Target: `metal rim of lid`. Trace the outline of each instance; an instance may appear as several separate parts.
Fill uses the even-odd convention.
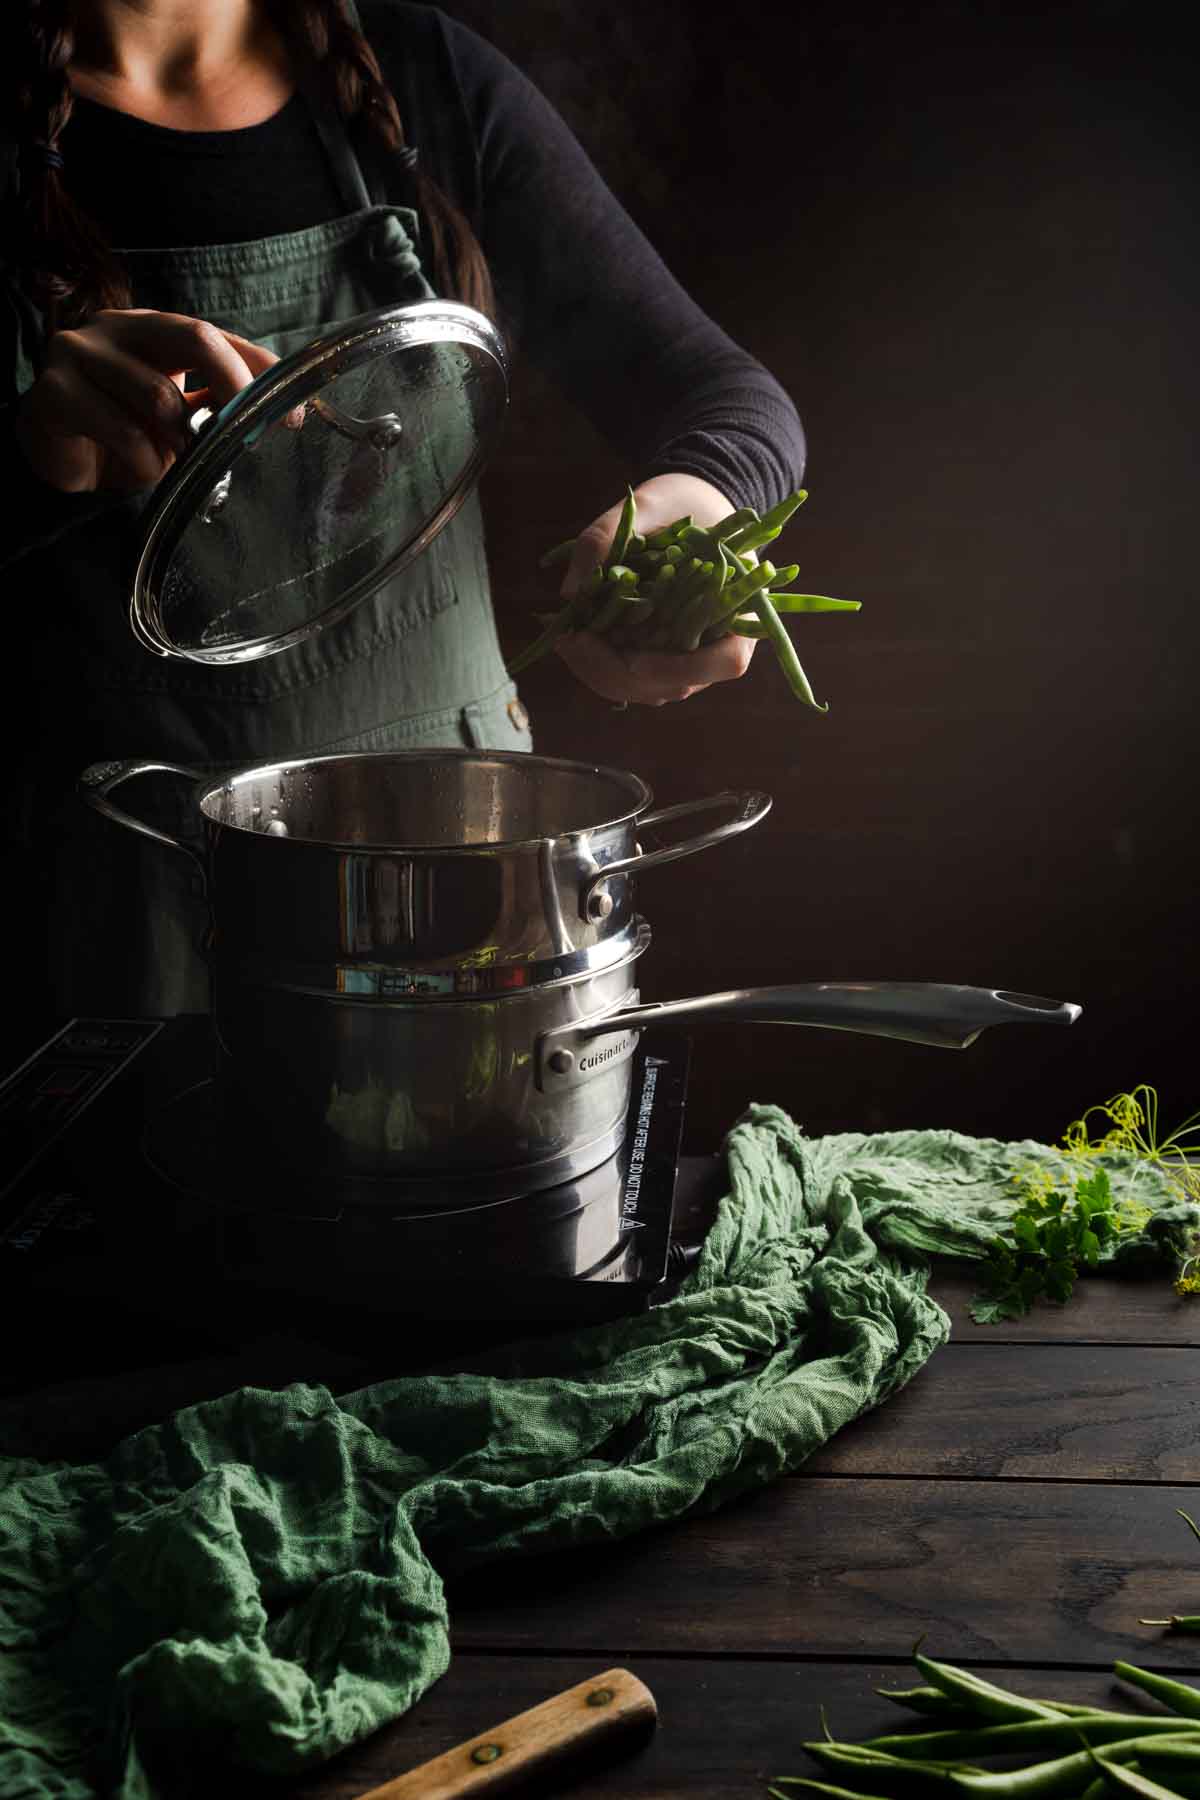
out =
[[[463,504],[482,470],[504,412],[508,394],[508,361],[502,337],[486,316],[460,303],[434,300],[379,310],[315,340],[270,368],[228,403],[159,487],[144,533],[130,601],[130,623],[136,639],[153,654],[211,665],[246,663],[283,651],[337,623],[428,547]],[[159,602],[161,587],[181,538],[206,496],[256,430],[319,392],[332,379],[378,356],[439,343],[461,343],[483,353],[497,399],[487,427],[440,506],[400,549],[313,618],[286,632],[207,649],[177,645],[164,626]]]

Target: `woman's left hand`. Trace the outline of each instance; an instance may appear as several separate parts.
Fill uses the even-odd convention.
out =
[[[745,673],[756,645],[754,640],[730,635],[709,646],[681,654],[653,651],[620,653],[594,632],[582,631],[563,636],[554,647],[582,683],[613,702],[656,705],[682,700],[716,682],[737,678]],[[708,482],[688,474],[674,473],[651,478],[635,489],[637,530],[646,535],[690,513],[696,525],[711,526],[734,510],[732,503]],[[562,589],[563,600],[572,598],[579,584],[608,554],[623,507],[618,502],[579,534]]]

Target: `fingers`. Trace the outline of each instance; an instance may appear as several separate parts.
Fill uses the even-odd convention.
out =
[[[240,356],[255,377],[263,373],[280,360],[276,353],[263,345],[255,343],[229,331],[224,331],[223,335]]]
[[[104,390],[77,375],[71,380],[62,371],[50,369],[41,377],[37,420],[31,420],[44,452],[34,463],[42,477],[68,490],[79,484],[70,475],[79,460],[66,446],[60,459],[44,449],[46,439],[92,440],[118,467],[108,470],[108,486],[127,487],[152,486],[159,481],[174,458],[171,450]],[[86,486],[93,485],[93,479],[82,482]]]
[[[603,563],[612,544],[621,512],[621,506],[617,505],[594,521],[577,536],[560,592],[563,600],[571,600],[578,591],[581,582]]]
[[[58,332],[50,340],[45,369],[24,398],[21,415],[21,444],[40,477],[67,492],[103,486],[153,486],[190,443],[189,416],[202,404],[218,410],[279,360],[272,351],[200,319],[142,309],[104,311],[78,330]],[[198,386],[183,394],[183,380],[194,375]]]
[[[662,652],[637,652],[621,655],[595,633],[577,632],[560,639],[556,647],[560,656],[584,684],[608,700],[656,706],[682,700],[716,682],[739,678],[747,671],[755,646],[754,641],[729,636],[696,652],[678,655]]]
[[[67,346],[72,356],[72,373],[82,378],[81,395],[84,388],[94,390],[127,416],[129,424],[139,428],[163,454],[182,453],[188,446],[190,435],[187,424],[189,404],[171,376],[122,348],[118,340],[109,334],[81,332],[67,335],[74,340]]]
[[[206,321],[172,314],[135,309],[102,315],[106,333],[128,354],[166,375],[197,374],[218,409],[253,380],[254,375],[277,360],[272,353],[254,346]]]

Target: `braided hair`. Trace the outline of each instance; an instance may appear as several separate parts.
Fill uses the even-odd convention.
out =
[[[63,178],[59,139],[71,116],[74,95],[67,74],[76,47],[69,0],[26,0],[26,28],[15,49],[20,215],[15,258],[31,296],[45,310],[49,329],[78,325],[98,310],[131,305],[128,277],[100,227],[73,202]],[[402,120],[371,46],[356,25],[348,0],[260,0],[293,57],[304,65],[352,131],[360,130],[385,153],[402,153],[406,147]],[[464,215],[410,153],[410,181],[429,244],[430,262],[437,290],[489,314],[495,306],[485,255]]]
[[[18,43],[16,65],[18,161],[21,208],[15,256],[32,296],[45,310],[49,327],[76,323],[94,310],[130,305],[129,282],[98,226],[72,201],[64,183],[58,141],[71,116],[75,98],[67,75],[76,44],[67,0],[29,0],[24,43]]]

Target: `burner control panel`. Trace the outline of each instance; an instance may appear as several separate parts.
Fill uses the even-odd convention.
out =
[[[97,1225],[95,1190],[83,1194],[62,1154],[94,1101],[123,1077],[165,1029],[162,1020],[73,1019],[0,1083],[0,1259],[12,1269],[12,1260],[82,1249],[81,1240],[95,1236]]]

